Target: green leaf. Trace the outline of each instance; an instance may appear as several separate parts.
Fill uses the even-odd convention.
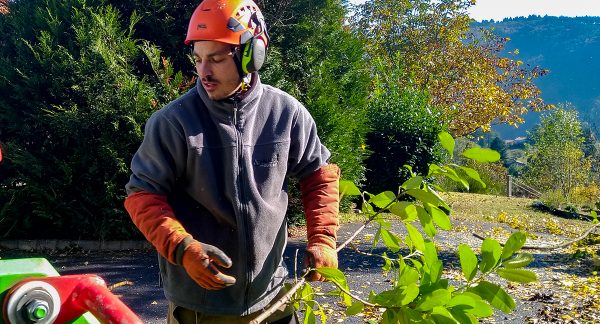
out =
[[[446,307],[451,308],[457,306],[469,306],[469,308],[474,308],[475,306],[475,299],[471,296],[464,294],[460,294],[452,297],[450,301],[446,304]]]
[[[400,305],[405,306],[403,305],[407,305],[417,298],[419,294],[419,288],[417,284],[413,283],[414,284],[410,284],[405,287],[400,295]]]
[[[438,134],[438,137],[443,148],[449,153],[450,157],[452,157],[454,152],[455,142],[452,136],[448,133],[444,131]]]
[[[305,309],[304,317],[303,320],[303,324],[315,324],[316,322],[316,318],[312,307],[310,307],[307,305]]]
[[[478,285],[468,290],[478,295],[488,302],[494,307],[506,313],[510,313],[514,310],[516,306],[515,302],[511,296],[507,294],[505,290],[499,286],[495,284],[485,281],[481,281]]]
[[[431,216],[427,212],[424,208],[420,206],[416,206],[418,217],[424,231],[429,237],[434,238],[436,233],[436,230],[433,224]]]
[[[438,204],[437,206],[444,209],[448,211],[447,214],[449,214],[451,209],[445,202],[433,187],[429,185],[426,185],[424,189],[426,191],[434,195],[440,202],[439,206]]]
[[[436,263],[439,259],[438,257],[437,250],[434,243],[433,242],[429,240],[425,242],[425,249],[423,252],[423,259],[425,263],[425,265],[432,265]]]
[[[469,189],[469,182],[464,179],[453,169],[449,166],[447,165],[442,167],[445,172],[444,175],[450,179],[455,181],[456,182],[462,184],[468,191]]]
[[[469,308],[467,307],[463,308],[467,313],[472,314],[479,318],[486,317],[494,315],[494,311],[491,306],[478,295],[467,291],[461,294],[462,295],[467,296],[472,298],[474,302],[473,308]]]
[[[513,254],[513,256],[506,260],[502,261],[502,266],[509,269],[521,268],[526,266],[534,260],[534,256],[528,253],[520,253],[518,254]]]
[[[420,251],[424,251],[425,249],[425,245],[424,240],[421,234],[415,227],[410,224],[406,223],[405,225],[409,235],[409,237],[411,241],[414,245],[416,249]]]
[[[422,298],[417,304],[414,310],[425,312],[432,310],[436,306],[440,306],[444,305],[451,300],[451,294],[448,290],[444,289],[437,289],[429,294],[422,296]]]
[[[382,268],[382,269],[385,273],[389,272],[392,268],[392,262],[388,259],[387,254],[385,251],[382,255],[384,259],[384,265]]]
[[[437,260],[437,261],[430,265],[429,266],[429,270],[430,280],[432,284],[434,284],[438,282],[441,278],[441,277],[443,270],[443,264],[441,260]]]
[[[377,231],[373,240],[373,248],[376,248],[378,243],[381,238],[381,232],[382,230],[387,228],[391,228],[391,224],[383,219],[378,219],[374,220],[380,225]]]
[[[593,224],[597,224],[599,222],[596,211],[593,211],[592,209],[591,214],[590,212],[592,218],[593,218],[592,222]]]
[[[393,252],[395,253],[399,251],[400,247],[400,241],[398,237],[386,229],[382,228],[381,227],[380,234],[381,238],[386,246]]]
[[[527,237],[525,233],[519,232],[514,232],[509,238],[505,244],[502,250],[502,256],[501,254],[502,261],[512,256],[514,252],[518,251],[520,249],[524,246]]]
[[[347,281],[343,272],[337,268],[325,267],[315,268],[316,271],[328,280],[334,282],[338,285],[343,288],[347,291],[350,291],[348,286]],[[351,305],[352,300],[350,296],[345,293],[341,292],[341,296],[343,303],[347,306]]]
[[[405,189],[419,189],[423,181],[423,177],[419,176],[414,176],[416,177],[412,177],[404,182],[401,187]]]
[[[414,284],[418,283],[417,282],[420,278],[419,272],[413,268],[405,264],[403,260],[400,261],[399,277],[397,282],[397,286],[408,286]]]
[[[479,323],[476,317],[473,315],[467,312],[468,311],[464,308],[472,309],[467,306],[462,307],[459,306],[452,308],[450,308],[450,312],[454,318],[458,323],[465,324],[475,324]]]
[[[299,299],[308,300],[312,300],[312,296],[313,292],[312,290],[312,286],[308,284],[306,284],[302,286],[298,293],[299,295]]]
[[[379,304],[380,305],[388,307],[397,307],[409,304],[419,295],[419,287],[414,283],[407,286],[398,286],[392,290],[384,291],[380,293],[370,297],[370,302]]]
[[[352,316],[362,312],[364,308],[364,304],[360,302],[354,302],[351,306],[346,309],[346,312],[345,312],[347,316]]]
[[[438,198],[438,197],[430,192],[424,191],[426,190],[416,189],[410,189],[406,191],[407,194],[425,203],[429,203],[435,206],[439,206],[445,203]]]
[[[502,252],[502,248],[498,242],[494,239],[486,238],[483,242],[481,248],[481,254],[482,260],[479,266],[481,272],[486,273],[493,269],[498,263],[500,259]]]
[[[472,298],[475,303],[473,308],[465,308],[465,311],[479,318],[487,317],[492,316],[494,312],[491,306],[486,302],[479,295],[469,292],[465,292],[460,295],[468,296]]]
[[[317,273],[318,272],[324,277],[329,280],[338,284],[343,287],[347,287],[347,284],[345,276],[343,272],[337,268],[325,267],[319,267],[321,268],[316,268]]]
[[[396,324],[400,322],[400,321],[395,314],[393,310],[389,309],[387,309],[382,315],[382,317],[380,323],[381,324]]]
[[[483,188],[486,188],[486,183],[481,180],[479,173],[475,170],[471,168],[463,166],[460,166],[460,169],[465,172],[465,174],[479,183],[480,183]]]
[[[339,191],[341,196],[347,195],[350,196],[360,196],[361,194],[360,190],[356,186],[352,181],[346,180],[340,180],[339,183]]]
[[[431,316],[432,320],[433,319],[436,324],[454,324],[459,322],[453,317],[453,316],[445,307],[441,306],[437,306],[432,309]]]
[[[527,270],[519,269],[512,269],[503,268],[496,270],[499,276],[510,281],[524,283],[532,282],[537,281],[537,277],[535,273],[531,271]]]
[[[449,216],[443,211],[437,207],[429,204],[427,204],[426,207],[431,215],[434,222],[438,227],[444,230],[450,230],[452,229],[452,225]]]
[[[390,321],[385,324],[413,323],[429,323],[423,319],[422,313],[414,310],[409,307],[402,307],[397,313],[395,317]],[[391,310],[386,310],[384,314]],[[383,324],[385,323],[383,321],[379,324]]]
[[[371,203],[380,208],[384,208],[391,204],[396,198],[395,194],[393,192],[389,191],[385,191],[375,196],[370,199],[369,198],[369,203]]]
[[[499,160],[501,156],[497,151],[487,148],[474,147],[463,151],[462,155],[468,158],[482,163],[495,162]]]
[[[429,169],[428,174],[429,177],[433,175],[442,174],[442,175],[445,173],[441,167],[436,164],[433,163],[429,165]]]
[[[367,203],[363,203],[361,209],[362,213],[366,215],[366,216],[370,216],[375,214],[375,212],[371,204]]]
[[[475,276],[477,272],[477,268],[478,260],[476,255],[468,245],[464,244],[460,244],[459,249],[459,257],[462,270],[463,274],[468,281],[472,281]]]
[[[393,204],[388,210],[395,215],[399,216],[403,221],[407,222],[411,222],[417,219],[417,213],[416,206],[409,202],[404,201],[400,201]]]

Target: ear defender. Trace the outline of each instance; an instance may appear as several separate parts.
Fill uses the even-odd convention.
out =
[[[264,19],[260,13],[255,12],[251,15],[250,20],[253,24],[254,28],[253,32],[246,31],[240,38],[240,44],[244,44],[241,49],[241,68],[243,73],[248,74],[259,70],[265,62],[266,54],[266,50],[269,42],[269,38],[264,20]]]
[[[241,63],[242,71],[247,74],[257,71],[261,68],[264,63],[266,55],[266,45],[264,41],[261,37],[255,37],[249,42],[243,46],[242,52]]]

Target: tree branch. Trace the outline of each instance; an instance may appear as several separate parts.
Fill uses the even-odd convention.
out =
[[[552,245],[538,246],[526,245],[522,247],[522,249],[531,250],[552,250],[566,247],[572,244],[580,241],[584,239],[591,233],[600,226],[600,223],[597,223],[589,228],[576,238],[562,243]],[[473,233],[473,236],[479,239],[484,240],[485,238],[477,233]],[[501,247],[505,245],[501,243]]]
[[[278,309],[285,304],[290,301],[292,297],[306,282],[305,276],[308,272],[305,272],[302,277],[298,280],[296,284],[290,288],[290,290],[271,306],[260,315],[248,323],[250,324],[259,324],[271,315]],[[401,197],[404,193],[398,192],[396,198],[391,202],[386,205],[381,211],[377,212],[367,219],[360,228],[356,230],[350,238],[345,241],[336,248],[336,252],[338,252],[348,245],[357,235],[365,229],[368,224],[372,221],[384,210],[388,208]],[[361,194],[364,203],[368,203],[364,198]],[[353,296],[348,293],[348,295]],[[364,304],[371,305],[366,303]]]

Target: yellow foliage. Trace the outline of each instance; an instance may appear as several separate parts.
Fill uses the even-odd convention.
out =
[[[600,187],[596,184],[592,184],[587,186],[578,186],[573,189],[571,195],[574,203],[583,204],[592,204],[600,200]]]
[[[509,215],[505,212],[504,211],[499,214],[498,213],[497,220],[498,222],[506,224],[510,226],[511,228],[521,230],[526,230],[528,226],[526,222],[517,217]]]
[[[548,232],[549,233],[556,235],[561,235],[563,232],[560,226],[557,222],[552,219],[546,219],[544,225],[546,229]]]

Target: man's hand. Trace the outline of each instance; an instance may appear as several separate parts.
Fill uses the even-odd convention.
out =
[[[218,290],[235,284],[236,278],[223,274],[215,265],[226,268],[231,267],[232,263],[231,259],[221,250],[214,246],[202,243],[195,240],[184,249],[182,260],[182,264],[189,276],[202,287],[209,290]]]
[[[318,235],[310,239],[307,246],[304,262],[305,267],[312,268],[328,267],[333,268],[338,268],[338,261],[337,252],[335,248],[336,243],[333,238],[322,235]],[[312,281],[325,281],[325,278],[319,273],[315,271],[311,271],[307,276],[307,280]]]

